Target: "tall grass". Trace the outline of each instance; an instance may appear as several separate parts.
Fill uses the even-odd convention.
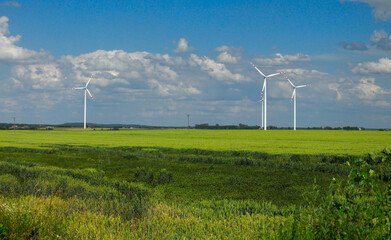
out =
[[[82,231],[86,231],[93,236],[100,236],[101,232],[105,236],[113,231],[112,224],[117,232],[129,232],[122,230],[131,220],[142,216],[148,207],[150,191],[140,184],[114,180],[106,178],[103,172],[92,169],[63,169],[55,167],[47,167],[14,163],[10,162],[0,161],[0,191],[1,201],[0,210],[1,234],[6,235],[8,239],[12,239],[16,236],[22,236],[22,238],[28,238],[48,236],[52,237],[61,236],[84,236]],[[100,225],[111,227],[100,230]],[[90,221],[94,222],[91,227]]]
[[[315,157],[291,154],[274,155],[237,151],[224,151],[131,147],[112,148],[57,146],[53,150],[39,149],[34,151],[19,149],[4,149],[0,156],[0,239],[257,239],[391,239],[391,192],[389,172],[391,168],[391,151],[386,149],[376,154],[367,154],[360,159],[347,156],[319,156]],[[274,205],[278,200],[272,202],[261,199],[227,199],[240,188],[265,193],[268,189],[275,199],[292,196],[283,194],[286,190],[297,189],[294,194],[304,193],[303,197],[295,199],[291,204]],[[183,175],[191,181],[207,182],[211,197],[191,198],[167,198],[166,191],[179,188],[197,195],[201,188],[192,188],[183,178],[178,182],[180,171],[187,171]],[[323,167],[329,176],[336,173],[346,172],[345,177],[336,177],[325,192],[316,182],[311,189],[304,190],[303,176],[320,171]],[[263,174],[267,188],[261,188],[253,182],[245,182],[249,174]],[[221,177],[220,182],[230,185],[224,189],[226,195],[218,196],[213,181]],[[126,167],[136,162],[145,164],[131,172]],[[276,169],[285,169],[275,178]],[[78,167],[69,167],[71,161],[75,161]],[[62,161],[65,167],[52,166]],[[299,180],[294,185],[290,180],[295,177]],[[223,170],[230,172],[225,175],[219,175]],[[260,163],[269,165],[261,168]],[[116,174],[124,169],[123,175]],[[171,170],[181,167],[177,172]],[[294,173],[284,177],[290,171]]]

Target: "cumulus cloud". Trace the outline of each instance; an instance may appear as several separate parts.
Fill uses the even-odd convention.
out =
[[[187,96],[201,94],[202,90],[194,86],[193,82],[187,78],[183,79],[186,74],[185,70],[189,68],[189,64],[183,58],[170,56],[166,54],[155,54],[147,52],[133,52],[131,53],[120,50],[115,50],[109,51],[99,50],[94,52],[77,56],[66,56],[61,59],[62,65],[68,67],[65,70],[70,72],[69,77],[80,83],[85,83],[90,74],[94,74],[94,83],[103,87],[114,84],[119,84],[128,85],[128,88],[122,87],[115,87],[122,92],[145,94],[150,90],[161,96]]]
[[[378,62],[368,62],[356,64],[358,65],[352,69],[352,72],[355,73],[362,73],[366,74],[371,73],[391,73],[391,59],[386,57],[384,58],[380,58]]]
[[[222,46],[215,49],[216,52],[220,52],[220,53],[217,58],[217,61],[221,62],[230,63],[236,63],[240,61],[241,59],[242,51],[239,47],[239,49],[232,47],[224,46]]]
[[[344,49],[349,50],[353,50],[364,51],[368,50],[368,49],[365,43],[357,41],[353,41],[350,43],[345,42],[347,41],[343,41],[338,44],[344,48]]]
[[[50,64],[41,64],[19,65],[15,66],[12,70],[12,75],[11,79],[17,87],[21,87],[22,88],[26,85],[34,89],[46,89],[57,88],[62,86],[61,80],[62,76],[61,72],[58,68],[57,64],[52,63]]]
[[[99,50],[94,52],[77,56],[66,56],[61,59],[61,62],[65,65],[69,66],[75,74],[75,78],[80,82],[85,82],[87,77],[91,74],[94,74],[94,78],[99,79],[95,82],[103,87],[113,83],[128,83],[130,79],[153,78],[162,79],[168,81],[174,81],[178,78],[178,74],[169,66],[175,62],[180,60],[171,58],[168,56],[156,55],[146,52],[136,52],[130,53],[120,50],[115,50],[109,51]]]
[[[287,65],[293,62],[304,61],[310,61],[311,59],[309,55],[308,54],[298,53],[294,55],[283,55],[279,53],[274,54],[271,58],[267,58],[257,57],[252,60],[262,65]]]
[[[164,96],[180,95],[185,94],[190,94],[192,95],[197,94],[201,94],[201,91],[193,87],[187,87],[181,82],[175,85],[160,82],[154,79],[150,79],[149,81],[148,79],[148,85],[149,83],[150,87],[156,89],[158,94]]]
[[[179,53],[187,52],[195,50],[194,49],[194,47],[189,47],[188,42],[185,38],[180,38],[177,44],[177,47],[174,51],[174,52]]]
[[[242,75],[237,73],[233,73],[229,71],[223,63],[219,63],[213,60],[206,56],[200,57],[194,54],[190,55],[189,63],[194,66],[199,66],[202,70],[206,72],[212,77],[222,81],[232,81],[236,82],[249,81]]]
[[[292,76],[297,78],[304,79],[314,79],[314,78],[318,79],[328,75],[327,73],[321,72],[317,70],[313,69],[296,68],[292,68],[290,69],[280,69],[277,71],[283,71],[290,77]]]
[[[329,84],[329,89],[335,91],[337,94],[337,100],[342,101],[349,102],[358,100],[370,105],[377,106],[388,106],[391,104],[384,99],[390,92],[382,88],[375,83],[375,78],[371,77],[362,77],[357,80],[353,78],[341,78],[336,82]]]
[[[376,98],[376,96],[381,95],[386,93],[386,91],[384,90],[379,86],[375,84],[375,78],[370,77],[368,78],[364,77],[359,80],[359,82],[356,86],[352,88],[352,91],[356,94],[358,98],[364,99],[368,99],[370,100]]]
[[[347,2],[345,1],[356,2],[362,2],[367,3],[374,8],[373,12],[375,17],[381,19],[385,21],[387,20],[391,20],[391,1],[387,0],[341,0],[341,2]]]
[[[383,30],[378,30],[380,31],[375,30],[370,39],[373,45],[374,45],[379,49],[389,51],[391,50],[391,36],[390,36]]]
[[[9,34],[8,23],[9,19],[5,16],[1,16],[0,19],[0,60],[14,62],[31,62],[50,57],[48,53],[44,52],[38,52],[31,50],[26,49],[15,45],[20,41],[21,37],[20,35],[14,36],[6,36]]]

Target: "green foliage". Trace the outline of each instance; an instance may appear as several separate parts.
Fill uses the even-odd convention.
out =
[[[353,162],[349,176],[346,181],[339,181],[335,180],[331,183],[329,194],[325,196],[319,196],[319,190],[314,186],[313,190],[307,197],[308,202],[307,207],[297,208],[294,213],[292,219],[285,224],[276,226],[278,230],[278,239],[391,239],[391,189],[389,183],[385,183],[382,174],[378,173],[371,169],[368,169],[368,163],[362,159],[358,159]],[[262,229],[260,229],[260,236],[267,238],[268,236],[263,235]]]
[[[135,172],[134,177],[135,181],[143,182],[147,183],[152,186],[156,186],[158,184],[166,184],[172,181],[172,174],[170,173],[165,169],[161,169],[158,173],[159,174],[154,174],[154,172],[150,170],[146,170],[143,166],[142,168],[137,168]]]
[[[170,173],[165,169],[161,169],[159,173],[159,178],[158,182],[162,184],[170,183],[172,179],[172,174]]]
[[[0,153],[0,158],[9,163],[18,162],[25,167],[52,166],[60,167],[63,175],[91,183],[99,182],[103,175],[121,181],[145,183],[149,187],[156,187],[166,199],[179,199],[187,201],[197,201],[205,199],[260,199],[273,202],[278,205],[283,205],[302,202],[301,194],[311,188],[312,178],[318,177],[322,190],[326,190],[332,176],[340,177],[348,173],[347,167],[337,163],[333,164],[321,162],[321,157],[310,158],[304,155],[297,155],[298,160],[294,162],[290,160],[290,155],[273,155],[257,152],[235,151],[217,151],[197,149],[181,149],[133,147],[122,147],[110,148],[83,146],[56,145],[49,149],[30,149],[4,148]],[[34,176],[37,172],[20,169],[25,177]],[[92,177],[87,176],[85,169],[96,169]],[[168,175],[162,170],[167,169]],[[84,169],[82,174],[79,169]]]
[[[389,132],[346,132],[322,131],[315,134],[311,131],[276,131],[268,133],[257,131],[189,131],[159,130],[155,131],[107,131],[73,132],[47,131],[44,135],[40,132],[21,131],[0,140],[0,230],[0,239],[224,239],[366,239],[390,239],[390,188],[391,152],[388,148],[391,142]],[[371,143],[361,140],[373,137]],[[315,177],[317,184],[310,184]]]
[[[0,193],[4,195],[8,195],[12,194],[16,197],[22,195],[31,195],[41,197],[58,196],[64,199],[70,199],[76,197],[85,201],[89,208],[107,215],[116,214],[127,220],[131,219],[135,216],[139,216],[144,210],[148,201],[149,190],[142,186],[134,183],[129,183],[125,181],[118,181],[106,178],[102,171],[98,171],[94,169],[63,169],[55,167],[29,166],[25,166],[21,164],[0,161],[0,189]]]

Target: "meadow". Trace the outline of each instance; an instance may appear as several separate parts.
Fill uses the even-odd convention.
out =
[[[76,130],[30,131],[0,131],[0,239],[139,239],[183,238],[220,239],[224,238],[247,239],[326,239],[384,239],[391,236],[390,186],[391,172],[391,133],[384,131],[274,131],[242,130],[142,130],[102,131],[98,129],[85,131]]]
[[[270,131],[248,130],[189,130],[184,129],[174,130],[147,130],[101,131],[100,129],[85,131],[79,130],[41,131],[1,131],[0,147],[6,146],[28,148],[34,148],[57,144],[111,147],[127,146],[179,148],[186,149],[193,149],[195,148],[207,150],[226,151],[250,151],[261,152],[271,154],[307,154],[311,155],[318,154],[345,155],[362,155],[371,152],[376,152],[380,151],[385,147],[391,147],[391,131],[342,131],[338,130],[332,131],[307,130],[303,131],[279,130]]]

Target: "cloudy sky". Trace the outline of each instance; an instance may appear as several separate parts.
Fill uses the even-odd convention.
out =
[[[311,87],[299,89],[297,93],[297,123],[299,127],[316,126],[361,126],[369,128],[391,128],[391,0],[299,0],[243,1],[223,0],[173,1],[163,0],[141,1],[80,1],[72,0],[60,1],[36,0],[0,1],[0,122],[10,122],[15,115],[17,122],[55,124],[67,122],[82,122],[84,93],[70,88],[83,86],[93,74],[89,88],[95,99],[87,102],[88,122],[183,126],[187,125],[186,113],[190,115],[192,125],[199,123],[220,124],[260,124],[260,96],[263,79],[250,64],[250,60],[266,74],[282,71],[296,84],[311,84]],[[268,125],[293,126],[293,105],[289,102],[293,90],[283,76],[275,76],[268,81]]]

